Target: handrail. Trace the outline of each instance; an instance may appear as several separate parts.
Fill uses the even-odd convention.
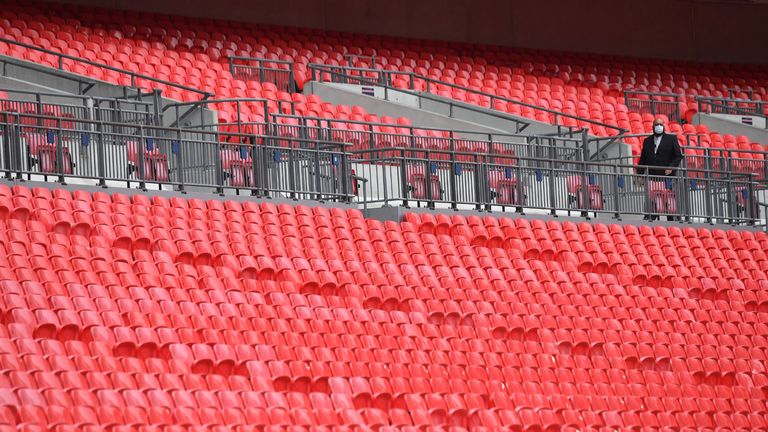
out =
[[[224,136],[246,140],[255,136],[276,139],[282,138],[275,135],[247,133],[249,132],[193,131],[178,128],[170,126],[146,125],[104,120],[84,119],[78,119],[77,124],[84,124],[107,126],[118,128],[132,129],[148,131],[154,131],[172,134],[189,131],[201,135],[209,135],[212,137],[220,137]],[[43,114],[37,114],[33,113],[25,114],[0,109],[0,124],[2,124],[4,119],[12,118],[20,116],[42,120],[69,121],[70,119]],[[336,146],[347,147],[351,147],[351,143],[329,140],[325,141],[312,138],[298,138],[293,141],[298,141],[319,142]],[[35,127],[43,129],[56,129],[43,126],[28,125],[15,123],[10,123],[19,126],[23,128],[28,127],[33,128]],[[91,130],[86,130],[74,129],[73,132],[94,132]]]
[[[364,59],[368,60],[371,66],[369,67],[374,68],[376,63],[375,62],[377,57],[375,55],[371,56],[367,55],[349,54],[349,53],[344,55],[344,57],[347,61],[347,63],[350,67],[354,67],[353,62],[353,60],[358,59]]]
[[[708,112],[703,107],[707,105],[711,107],[716,107],[725,111],[723,114],[735,113],[739,115],[746,115],[768,119],[768,116],[765,111],[765,101],[757,100],[719,97],[705,96],[697,96],[695,99],[697,103],[699,112]],[[755,106],[752,108],[735,105],[730,105],[730,103],[737,104],[749,104]]]
[[[436,131],[443,132],[480,135],[506,137],[523,138],[538,137],[543,135],[531,135],[507,133],[495,132],[489,132],[455,129],[449,129],[396,124],[377,122],[371,122],[343,119],[338,119],[319,117],[282,114],[271,114],[272,117],[279,118],[286,118],[303,119],[321,122],[351,124],[357,124],[365,126],[375,126],[408,129],[412,131],[415,130]],[[554,138],[565,141],[579,143],[582,141],[576,138],[545,135],[548,138]],[[283,125],[276,122],[273,122],[278,126]]]
[[[293,61],[289,60],[273,59],[269,59],[260,57],[238,56],[229,56],[229,60],[249,60],[249,61],[253,60],[258,61],[293,65],[294,63]]]
[[[583,166],[593,166],[599,168],[611,169],[618,168],[635,169],[639,167],[646,169],[646,173],[650,170],[654,170],[669,169],[669,166],[622,164],[578,160],[570,161],[564,161],[541,157],[529,156],[521,156],[515,158],[518,164],[521,162],[534,162],[551,163],[555,162]],[[374,150],[352,150],[351,154],[362,154],[377,151],[398,150],[417,153],[428,153],[432,155],[443,155],[454,154],[458,156],[471,156],[477,154],[473,152],[456,150],[428,149],[415,149],[398,145],[392,145],[388,147],[378,148]],[[737,173],[725,170],[683,167],[677,167],[674,169],[678,171],[695,172],[705,172],[713,174],[721,174],[727,176],[718,180],[729,179],[752,179],[755,175],[751,173]],[[446,163],[460,163],[447,160],[435,160],[435,162]],[[655,177],[649,174],[643,174],[644,176]]]
[[[77,123],[86,124],[97,124],[110,126],[177,133],[179,129],[173,127],[135,124],[111,121],[83,119]],[[620,167],[627,168],[636,168],[640,165],[624,164],[616,164],[597,161],[559,161],[548,158],[527,156],[515,157],[519,161],[548,162],[563,162],[572,164],[587,165],[608,168]],[[432,149],[417,149],[396,145],[375,150],[385,150],[390,149],[394,150],[415,151],[436,154],[454,153],[458,155],[470,156],[476,153],[468,151]],[[690,168],[677,168],[689,171],[705,171],[713,173],[730,175],[734,178],[747,177],[754,177],[753,173],[736,173],[725,170]],[[240,138],[251,138],[254,134],[238,132],[208,132],[202,131],[201,134],[209,134],[213,136],[225,135]],[[44,120],[68,120],[55,116],[29,113],[22,116]],[[12,118],[22,114],[0,110],[0,118]],[[643,165],[644,168],[659,169],[668,169],[668,166]],[[350,146],[350,143],[334,141],[324,141],[330,144],[346,146]],[[296,141],[319,141],[313,138],[297,138]],[[266,137],[280,139],[281,136],[258,134]],[[368,152],[372,150],[358,150],[351,153],[362,153]],[[22,127],[33,127],[28,125],[18,124]],[[83,130],[80,132],[92,132]]]
[[[683,96],[675,93],[665,92],[652,92],[629,89],[624,91],[624,103],[631,111],[645,112],[649,112],[653,115],[663,115],[676,122],[681,122],[682,118],[680,110],[680,106]],[[638,96],[646,96],[645,98]]]
[[[181,122],[185,120],[194,113],[195,110],[205,105],[211,105],[219,103],[235,103],[238,117],[237,123],[242,123],[240,119],[240,103],[251,102],[263,104],[265,120],[269,118],[268,104],[270,101],[263,98],[224,98],[222,99],[205,99],[198,101],[173,103],[165,105],[162,110],[163,113],[172,108],[176,110],[176,120],[169,126],[174,127],[178,127]],[[178,108],[188,106],[189,109],[179,116]],[[217,124],[207,125],[199,125],[202,126],[217,126],[220,124],[217,120]]]
[[[633,179],[646,179],[645,185],[659,178],[648,174],[639,175],[618,169],[635,165],[583,161],[563,161],[556,158],[520,156],[514,161],[494,161],[491,155],[481,155],[471,151],[416,149],[396,145],[372,150],[350,151],[350,144],[309,137],[294,137],[295,146],[271,133],[248,134],[212,132],[201,132],[200,138],[175,128],[95,121],[81,122],[94,127],[68,129],[61,126],[61,118],[53,116],[34,116],[59,121],[56,127],[18,123],[18,113],[0,113],[0,128],[8,138],[4,142],[11,155],[0,169],[9,176],[36,175],[51,175],[63,182],[68,177],[98,180],[101,186],[107,186],[106,182],[137,182],[143,190],[149,183],[173,186],[183,191],[185,187],[205,187],[222,194],[226,187],[250,191],[255,194],[290,194],[292,198],[355,200],[349,180],[368,179],[376,197],[357,199],[358,203],[398,201],[446,202],[455,207],[468,202],[479,207],[508,206],[488,194],[491,171],[507,179],[519,179],[516,193],[548,194],[549,200],[528,203],[528,208],[545,208],[552,212],[573,210],[561,200],[566,194],[564,181],[566,176],[580,177],[584,202],[590,202],[587,189],[594,175],[608,197],[619,203],[596,211],[616,215],[642,213],[642,207],[621,204],[620,199],[632,199],[636,205],[649,192],[648,186],[631,183]],[[678,216],[731,223],[755,223],[751,210],[755,207],[753,174],[717,170],[680,167],[677,178],[682,207]],[[24,145],[35,139],[46,140],[55,152],[55,171],[44,172],[24,160]],[[449,188],[449,197],[413,197],[408,188],[410,168],[421,167],[429,185],[432,180]],[[257,180],[245,186],[232,185],[225,175],[230,166],[241,160],[249,160],[248,175]],[[82,156],[100,161],[96,167],[78,164],[74,170],[65,171],[62,156],[71,154],[76,161]],[[727,200],[723,208],[687,206],[688,200],[710,200],[709,190],[717,192],[714,198]],[[170,175],[160,179],[147,170],[146,161],[155,161],[160,157]],[[125,157],[131,149],[130,142],[138,152],[128,162],[136,171],[124,168]],[[387,198],[387,176],[392,176],[393,195]],[[71,134],[83,134],[79,146]],[[592,209],[578,204],[583,216]],[[474,172],[464,180],[458,181],[463,172]],[[726,175],[711,180],[706,173]],[[295,182],[297,175],[311,183]],[[234,141],[221,140],[228,136],[239,138]],[[108,129],[109,124],[117,126],[117,132]],[[109,143],[120,146],[104,150]],[[526,204],[514,204],[522,211]],[[376,181],[376,176],[383,176],[383,182]],[[439,172],[432,172],[427,163]],[[689,174],[705,173],[703,177]],[[22,135],[29,130],[33,135]]]
[[[373,72],[388,75],[401,75],[410,77],[409,86],[411,91],[417,95],[424,96],[422,92],[413,92],[415,79],[424,80],[427,84],[426,92],[431,93],[429,90],[429,84],[441,85],[461,90],[470,93],[476,94],[490,99],[491,110],[497,111],[493,106],[495,100],[530,108],[552,114],[556,117],[570,118],[574,120],[611,129],[616,131],[620,134],[626,132],[626,130],[617,126],[585,118],[544,107],[472,89],[455,84],[433,79],[419,75],[413,72],[392,71],[372,68],[363,68],[315,64],[311,64],[307,67],[312,71],[312,78],[315,79],[315,70],[322,70],[322,68],[338,68],[363,72]],[[397,91],[407,92],[407,90],[392,86],[383,82],[373,81],[370,84],[379,85]],[[368,80],[368,77],[344,74],[343,77],[359,80]],[[322,72],[337,74],[339,73],[327,69]]]
[[[727,152],[745,153],[756,154],[760,154],[765,156],[765,160],[768,161],[768,150],[758,150],[722,147],[723,146],[714,146],[711,142],[708,147],[704,147],[693,145],[681,145],[681,149],[689,149],[701,151],[702,150],[710,150],[717,151],[722,153]],[[612,139],[622,140],[628,138],[646,138],[650,135],[646,133],[647,134],[626,134],[613,137],[601,137],[589,138],[590,143]],[[679,135],[687,137],[692,136],[700,137],[703,134],[671,134],[676,136]],[[699,157],[695,155],[684,155],[686,156]]]
[[[384,87],[386,91],[396,91],[431,100],[441,102],[445,102],[444,98],[439,97],[430,93],[427,94],[405,89],[396,88],[383,82],[370,80],[367,77],[341,74],[331,71],[332,72],[325,71],[329,73],[344,76],[345,78],[352,79],[363,82],[367,82],[371,85]],[[513,117],[507,114],[494,109],[489,110],[494,112],[487,114],[510,121],[514,122],[516,126],[516,132],[520,132],[526,129],[531,123]],[[332,67],[350,69],[342,66],[310,64],[309,68],[312,73],[312,80],[316,80],[315,72],[317,71],[316,67]],[[467,109],[480,112],[480,109],[488,109],[480,106],[464,103]],[[350,68],[357,70],[362,70],[383,72],[377,69],[357,68]],[[452,107],[456,104],[462,102],[451,99],[450,106]],[[399,74],[399,72],[389,71],[384,71],[388,74]]]
[[[681,98],[682,96],[681,94],[668,92],[654,92],[632,89],[625,89],[624,92],[626,95],[627,93],[634,94],[638,94],[652,96],[669,97],[673,97],[677,99]]]
[[[55,97],[67,99],[95,100],[102,101],[119,101],[134,104],[151,106],[153,103],[139,100],[135,101],[122,99],[123,98],[114,98],[94,96],[78,95],[66,93],[43,92],[39,91],[23,90],[7,88],[0,88],[0,92],[5,92],[11,94],[15,93],[27,95],[36,95],[48,97]],[[20,101],[24,103],[28,101]]]
[[[0,41],[58,57],[58,69],[63,71],[63,60],[66,59],[75,61],[89,65],[95,66],[123,74],[128,75],[131,79],[131,83],[130,87],[136,88],[136,79],[141,79],[157,83],[202,95],[204,100],[214,95],[211,93],[195,88],[153,77],[107,65],[103,63],[96,62],[82,58],[54,51],[37,46],[28,44],[10,39],[0,37]]]
[[[213,193],[224,194],[226,189],[250,191],[252,195],[265,196],[282,195],[294,199],[331,200],[345,202],[353,200],[348,144],[311,139],[296,138],[292,146],[286,146],[276,137],[266,134],[244,134],[201,131],[191,134],[172,128],[86,120],[67,126],[62,124],[64,118],[49,116],[34,116],[42,119],[53,120],[53,127],[47,120],[36,124],[21,124],[17,113],[0,112],[0,129],[6,138],[1,142],[6,155],[0,162],[0,172],[10,179],[36,176],[62,183],[72,178],[96,181],[101,187],[124,183],[128,186],[138,183],[140,189],[146,190],[148,184],[168,186],[183,192],[186,187],[207,188]],[[45,163],[30,157],[31,147],[36,144],[47,155]],[[85,159],[95,163],[80,163]]]
[[[675,176],[651,175],[647,169],[642,175],[634,173],[634,165],[622,165],[585,161],[560,162],[554,159],[537,157],[520,157],[514,165],[494,163],[486,156],[475,153],[411,148],[393,146],[352,152],[356,157],[357,175],[382,177],[375,185],[368,204],[387,204],[400,201],[405,207],[424,202],[429,209],[439,204],[458,210],[460,205],[472,205],[479,211],[501,207],[519,213],[534,209],[544,210],[553,215],[574,211],[587,218],[592,213],[619,219],[624,215],[667,215],[678,221],[754,225],[760,218],[753,211],[756,207],[754,174],[729,172],[707,169],[679,167]],[[469,180],[460,180],[463,172],[473,173]],[[666,169],[670,167],[644,166],[650,169]],[[593,184],[599,198],[595,199]]]
[[[254,72],[258,73],[258,82],[270,82],[276,85],[282,91],[286,91],[292,93],[296,91],[295,80],[295,62],[290,60],[270,59],[257,57],[237,56],[229,56],[228,61],[230,74],[236,79],[244,79],[248,78],[253,79]],[[272,67],[265,67],[264,63],[269,63],[289,65],[289,69],[283,69]],[[244,61],[257,64],[247,64],[237,63],[240,61]]]

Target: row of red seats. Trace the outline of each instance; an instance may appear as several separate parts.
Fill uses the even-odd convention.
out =
[[[244,428],[258,426],[330,427],[363,423],[373,428],[452,427],[457,430],[610,427],[765,427],[768,343],[764,317],[768,310],[768,237],[763,232],[611,225],[434,214],[408,214],[402,223],[365,220],[358,211],[258,203],[36,189],[0,187],[0,245],[7,251],[0,263],[1,310],[0,361],[9,374],[0,378],[0,421],[17,428],[96,428],[116,425]]]

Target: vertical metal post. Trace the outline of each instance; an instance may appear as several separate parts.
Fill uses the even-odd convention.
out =
[[[145,141],[144,126],[139,124],[139,139],[137,144],[138,160],[138,165],[137,170],[139,177],[139,186],[141,190],[146,190],[145,176],[145,151],[144,153],[145,145]]]
[[[352,199],[350,191],[349,182],[351,180],[350,175],[347,164],[348,163],[347,154],[342,144],[342,150],[339,156],[339,160],[341,175],[339,180],[341,185],[341,189],[342,199],[343,202],[350,202]],[[334,191],[337,193],[339,191]]]
[[[62,123],[61,119],[57,119],[56,144],[56,170],[58,174],[58,181],[63,184],[65,183],[64,174],[63,152]]]
[[[10,135],[10,129],[9,125],[7,121],[7,114],[2,114],[2,118],[3,122],[1,127],[2,135],[3,137],[7,137],[2,141],[3,154],[2,167],[7,179],[10,175],[9,152],[9,142],[12,138]]]
[[[161,107],[162,103],[162,89],[154,89],[152,95],[153,99],[154,111],[154,125],[159,127],[163,127],[162,111]]]
[[[613,191],[612,195],[613,195],[614,208],[615,210],[614,214],[614,218],[621,221],[621,213],[619,210],[620,201],[619,200],[619,181],[618,183],[619,178],[618,165],[612,165],[613,173],[613,180],[611,184]],[[625,184],[626,187],[626,181]]]
[[[175,155],[176,157],[176,169],[178,180],[179,185],[178,186],[180,192],[184,193],[185,175],[185,171],[183,155],[184,147],[182,140],[182,136],[180,128],[176,132],[177,143]],[[174,153],[173,148],[173,141],[171,144],[171,153]],[[218,158],[221,159],[221,153],[219,153]]]
[[[409,196],[407,173],[407,163],[404,149],[400,149],[400,165],[401,195],[403,202],[403,207],[409,207]]]
[[[297,201],[297,194],[296,179],[298,167],[296,166],[294,150],[292,146],[288,146],[288,178],[290,193],[290,198]]]
[[[581,182],[582,204],[582,216],[587,217],[588,213],[587,209],[591,207],[590,203],[591,203],[589,191],[588,178],[586,162],[588,159],[588,128],[585,127],[582,131],[582,146],[583,150],[582,159]]]
[[[756,205],[754,193],[754,183],[753,179],[754,175],[750,173],[749,177],[749,181],[747,187],[748,192],[748,196],[746,202],[747,224],[750,225],[755,225],[756,221],[759,216],[758,212],[756,212]]]
[[[450,191],[451,208],[456,211],[457,207],[457,198],[456,169],[456,154],[454,137],[453,132],[450,132],[449,140],[450,160],[450,173],[449,177],[450,181],[449,183]],[[431,187],[431,182],[427,184]],[[432,189],[429,186],[428,189]],[[431,174],[431,168],[430,171]]]
[[[548,189],[550,205],[550,214],[554,216],[556,215],[556,210],[555,210],[557,206],[555,196],[556,196],[555,187],[555,167],[554,163],[556,155],[555,154],[554,147],[550,145],[549,148],[549,159],[548,163],[549,167],[549,174]]]
[[[513,202],[517,204],[516,211],[521,214],[523,214],[524,194],[522,169],[517,165],[513,167],[515,172],[514,171],[515,186],[516,192],[514,197]]]
[[[314,156],[315,185],[316,195],[316,200],[322,202],[323,202],[322,187],[321,182],[320,159],[319,149],[316,145],[313,152]]]
[[[735,205],[734,206],[735,196],[735,191],[733,185],[733,177],[729,175],[726,181],[727,186],[726,197],[726,205],[728,217],[732,224],[736,218]]]
[[[713,222],[712,189],[711,191],[712,172],[711,174],[712,166],[712,158],[710,149],[705,149],[705,171],[704,175],[705,181],[705,193],[704,197],[705,201],[705,205],[706,219],[707,223],[712,224]]]
[[[251,147],[251,152],[253,187],[251,194],[252,195],[258,196],[262,194],[262,190],[266,190],[268,168],[264,154],[268,145],[267,138],[261,137],[264,141],[261,146],[258,143],[259,138],[258,136],[254,138],[254,142]]]
[[[217,128],[214,133],[214,142],[213,146],[215,146],[214,165],[215,186],[216,186],[215,190],[217,194],[223,195],[223,185],[224,181],[223,177],[223,168],[221,158],[221,144],[220,133]],[[203,142],[205,141],[204,134],[203,136]]]
[[[474,170],[474,186],[475,206],[476,210],[481,211],[482,209],[482,204],[487,204],[489,201],[487,194],[489,187],[487,184],[487,176],[485,168],[485,164],[481,165],[479,161],[480,154],[476,153],[472,154]]]

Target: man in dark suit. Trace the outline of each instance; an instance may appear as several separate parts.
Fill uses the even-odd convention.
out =
[[[653,134],[649,136],[644,140],[637,170],[638,174],[642,175],[646,173],[650,176],[649,181],[660,182],[671,185],[672,179],[676,174],[676,170],[674,168],[678,167],[683,158],[683,154],[681,148],[675,135],[665,133],[665,126],[663,118],[656,118],[653,123]],[[645,177],[636,177],[639,186],[645,186]],[[651,217],[646,215],[645,219],[650,220],[658,219],[658,216]],[[667,168],[647,168],[644,166],[669,167]],[[668,220],[676,220],[677,218],[669,215]]]

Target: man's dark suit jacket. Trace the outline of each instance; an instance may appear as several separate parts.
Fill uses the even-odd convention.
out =
[[[650,135],[644,140],[640,159],[638,165],[640,165],[637,170],[638,174],[644,174],[646,170],[643,166],[648,165],[653,166],[678,167],[683,158],[683,154],[676,136],[664,133],[657,152],[654,152],[654,136]],[[650,168],[647,175],[654,176],[665,176],[664,169],[659,169]],[[672,177],[676,174],[673,170]]]

